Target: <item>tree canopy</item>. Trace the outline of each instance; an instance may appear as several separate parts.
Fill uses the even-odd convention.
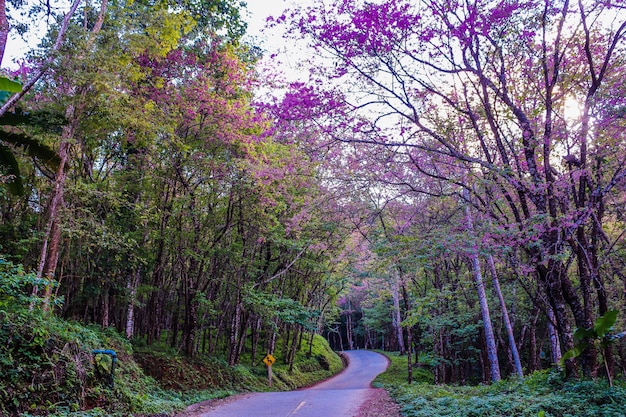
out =
[[[275,17],[270,24],[284,29],[287,42],[304,42],[314,53],[299,64],[308,71],[296,82],[279,83],[259,68],[260,50],[243,39],[245,5],[238,1],[76,2],[64,9],[32,10],[50,18],[49,31],[18,70],[4,73],[0,89],[8,94],[1,112],[0,256],[34,274],[9,292],[22,308],[37,308],[71,319],[112,327],[130,339],[166,344],[188,355],[217,355],[234,367],[248,351],[254,364],[275,351],[291,365],[303,337],[322,332],[336,348],[383,348],[408,354],[409,362],[432,368],[437,383],[484,382],[559,366],[569,375],[615,377],[626,364],[625,326],[626,268],[625,259],[626,147],[624,112],[625,6],[619,2],[519,1],[314,1]],[[10,22],[18,22],[17,10],[2,4]],[[0,13],[0,44],[5,26]]]

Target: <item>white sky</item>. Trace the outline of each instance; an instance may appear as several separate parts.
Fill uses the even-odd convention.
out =
[[[261,33],[266,21],[269,16],[279,17],[283,11],[293,5],[293,1],[289,0],[246,0],[247,4],[247,10],[250,15],[248,19],[246,19],[249,25],[248,28],[248,33],[252,36],[259,36],[261,40],[268,42],[277,41],[278,39],[272,39],[272,37]],[[267,47],[269,45],[260,45],[263,47]]]
[[[257,66],[262,73],[264,68],[271,68],[270,72],[276,75],[276,71],[280,71],[285,80],[293,81],[305,79],[307,71],[301,66],[311,52],[302,44],[298,44],[291,40],[287,42],[282,36],[284,28],[264,29],[268,16],[279,17],[287,9],[308,4],[306,0],[246,0],[249,15],[248,24],[248,32],[253,44],[259,46],[264,52],[264,58]]]
[[[263,49],[272,52],[280,49],[284,49],[284,43],[281,36],[276,31],[264,33],[262,29],[265,25],[266,19],[270,16],[280,16],[284,10],[290,7],[294,4],[294,0],[245,0],[247,3],[247,11],[244,10],[242,14],[248,24],[248,36],[259,46]],[[16,59],[20,59],[26,53],[27,45],[17,36],[11,36],[7,43],[5,54],[2,64],[3,67],[16,67],[12,62]],[[45,33],[46,28],[42,26],[41,33],[32,33],[32,39],[35,44],[42,38]]]

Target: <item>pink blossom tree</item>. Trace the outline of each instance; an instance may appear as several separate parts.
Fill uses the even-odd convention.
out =
[[[306,39],[318,53],[318,62],[312,62],[309,80],[293,85],[283,100],[281,120],[297,121],[317,132],[315,148],[332,154],[332,162],[362,174],[375,170],[386,185],[422,192],[446,195],[469,192],[474,206],[501,230],[500,244],[521,248],[548,302],[543,311],[553,311],[561,345],[565,350],[573,348],[572,327],[587,328],[610,307],[601,270],[602,257],[609,258],[614,237],[605,229],[611,197],[626,181],[624,147],[623,53],[626,17],[622,2],[553,1],[455,2],[432,0],[415,3],[404,0],[366,3],[355,0],[346,0],[332,4],[318,1],[274,19],[276,24],[289,23],[288,37]],[[596,352],[591,346],[582,356],[582,372],[587,375],[597,374]],[[576,363],[568,361],[565,368],[570,375],[576,372]],[[440,185],[425,187],[427,180]]]

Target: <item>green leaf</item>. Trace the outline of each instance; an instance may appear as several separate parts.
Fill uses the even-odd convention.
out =
[[[60,158],[56,152],[51,148],[37,140],[27,135],[9,132],[0,130],[0,140],[11,144],[17,146],[24,148],[28,155],[39,159],[52,168],[57,168],[60,162]]]
[[[597,335],[594,329],[577,328],[574,333],[573,336],[576,341],[580,341],[586,338],[590,338],[593,339],[597,338]]]
[[[6,186],[11,194],[20,196],[24,194],[24,190],[22,182],[18,163],[12,151],[6,146],[0,144],[0,165],[6,169],[1,170],[4,175],[8,175],[12,176],[12,179],[5,183]]]
[[[609,310],[602,316],[597,319],[594,326],[594,330],[598,338],[603,338],[608,332],[612,330],[617,318],[618,310]]]
[[[571,349],[566,352],[563,355],[560,362],[562,364],[567,360],[575,358],[579,356],[589,345],[585,343],[583,343],[575,346]]]
[[[0,90],[12,93],[18,93],[22,91],[22,84],[18,82],[9,79],[5,77],[0,77]]]
[[[14,126],[24,124],[32,124],[32,116],[21,113],[6,113],[0,117],[0,125],[8,126],[6,125]]]

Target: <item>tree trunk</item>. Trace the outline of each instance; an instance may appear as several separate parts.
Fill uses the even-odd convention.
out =
[[[242,310],[240,298],[237,294],[236,298],[237,298],[235,307],[231,321],[231,324],[229,340],[229,348],[228,363],[230,367],[236,365],[237,355],[236,356],[237,345],[237,341],[239,337]]]
[[[481,314],[485,335],[485,341],[487,352],[487,356],[489,361],[491,378],[492,382],[496,382],[501,379],[497,353],[497,348],[492,326],[487,298],[477,253],[474,252],[470,255],[473,268],[473,272],[479,299]]]
[[[394,268],[394,274],[392,283],[391,288],[392,299],[393,303],[393,318],[392,323],[397,337],[398,349],[401,355],[406,354],[406,347],[405,349],[403,330],[401,324],[402,322],[399,298],[400,273],[398,268]]]
[[[473,246],[470,252],[470,258],[479,301],[485,336],[485,341],[488,359],[490,367],[490,373],[492,382],[496,382],[501,379],[499,363],[498,364],[497,348],[492,326],[484,283],[482,276],[478,254],[478,248],[476,244],[472,243]],[[470,209],[469,204],[465,204],[465,209],[467,228],[473,236],[473,221]],[[469,202],[469,194],[467,190],[464,190],[464,197]]]
[[[530,373],[541,369],[540,363],[539,350],[537,344],[537,324],[539,316],[540,310],[536,305],[531,316],[531,323],[527,327],[529,343],[529,352],[528,369]],[[558,336],[556,339],[558,343]]]
[[[348,304],[347,308],[348,307],[345,311],[346,319],[346,336],[348,344],[348,349],[351,350],[354,348],[353,333],[352,307],[349,299],[347,302]]]
[[[411,325],[408,325],[406,330],[407,336],[407,364],[408,384],[411,384],[413,379],[412,347],[413,340],[412,327]],[[400,279],[401,288],[404,301],[405,311],[406,316],[410,315],[411,306],[407,289],[403,279]],[[401,277],[401,270],[397,272]]]
[[[547,319],[548,333],[550,342],[551,350],[551,363],[555,364],[559,364],[561,360],[562,354],[558,333],[555,326],[556,320],[554,312],[552,308],[548,307],[547,312]]]
[[[295,327],[292,339],[291,346],[288,356],[289,370],[289,372],[293,372],[293,367],[297,350],[298,350],[298,340],[300,339],[301,331],[300,326],[295,326]]]
[[[252,327],[252,338],[251,361],[251,365],[254,366],[256,362],[258,347],[259,343],[262,321],[261,315],[254,317],[254,323]]]
[[[48,311],[50,307],[50,301],[52,293],[52,285],[58,260],[61,235],[60,216],[60,211],[63,204],[63,196],[66,177],[66,171],[65,167],[68,162],[71,145],[71,139],[73,139],[77,122],[74,117],[74,107],[70,105],[66,111],[66,116],[70,123],[63,130],[62,140],[59,151],[60,162],[56,173],[53,191],[48,211],[48,223],[44,234],[37,275],[39,279],[44,278],[47,282],[45,289],[43,310]],[[33,287],[33,295],[37,295],[39,290],[37,286]],[[31,310],[33,306],[31,302]]]
[[[185,317],[183,331],[184,351],[189,356],[194,356],[196,344],[197,332],[199,303],[196,299],[196,292],[194,288],[190,288],[186,298],[185,309]]]
[[[135,307],[137,295],[137,289],[140,279],[141,271],[141,267],[137,267],[134,274],[128,276],[127,284],[127,288],[129,299],[127,309],[127,317],[125,329],[125,338],[130,339],[134,336],[135,322]]]
[[[513,360],[514,368],[516,373],[519,377],[523,377],[523,371],[519,354],[516,344],[512,325],[510,321],[505,301],[501,290],[493,256],[489,254],[488,259],[488,265],[492,276],[493,288],[499,300],[500,306],[501,307],[503,323],[506,329],[507,333],[510,350]]]
[[[547,267],[543,264],[538,264],[537,269],[539,278],[547,293],[550,304],[548,308],[554,316],[554,321],[549,321],[555,325],[558,336],[560,349],[568,350],[574,348],[574,340],[567,312],[565,300],[562,289],[562,284],[560,276],[559,266],[554,264],[554,262],[550,260]],[[565,362],[565,367],[566,377],[573,377],[577,372],[575,360],[570,359]],[[552,347],[556,348],[553,342]]]
[[[102,300],[100,309],[101,313],[101,323],[102,327],[109,327],[110,321],[110,285],[107,281],[103,288]]]
[[[239,338],[238,337],[237,347],[236,351],[235,364],[239,363],[245,344],[247,337],[248,331],[247,333],[248,326],[250,322],[250,315],[246,314],[244,319],[240,327]]]

